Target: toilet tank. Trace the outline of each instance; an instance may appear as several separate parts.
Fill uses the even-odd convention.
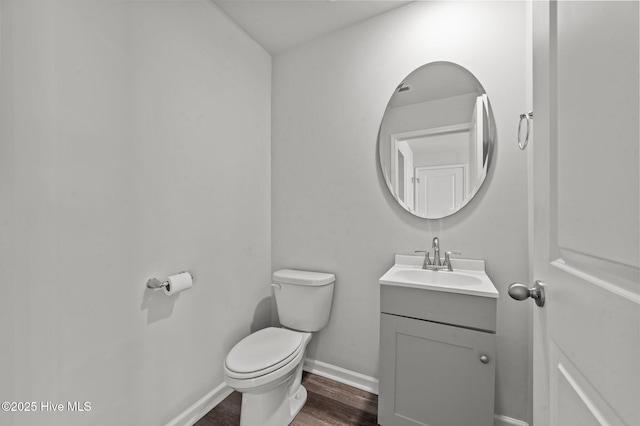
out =
[[[273,273],[273,284],[279,320],[282,325],[288,328],[300,331],[309,332],[318,331],[326,326],[330,315],[335,278],[334,274],[317,272],[283,269]]]

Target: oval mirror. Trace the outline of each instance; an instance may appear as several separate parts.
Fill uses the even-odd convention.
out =
[[[475,195],[484,181],[488,171],[495,135],[494,121],[487,95],[478,80],[465,68],[451,62],[435,62],[423,66],[412,72],[397,87],[388,104],[380,126],[378,139],[380,163],[387,185],[394,197],[405,210],[419,217],[433,219],[445,217],[455,213],[465,206]]]

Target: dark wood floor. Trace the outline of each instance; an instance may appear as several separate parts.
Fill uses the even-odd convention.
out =
[[[345,425],[362,426],[377,425],[377,395],[366,392],[314,374],[304,372],[303,377],[303,384],[307,390],[308,396],[307,402],[291,424],[293,426],[310,426]],[[240,413],[241,393],[234,392],[195,424],[198,426],[232,426],[239,425]]]

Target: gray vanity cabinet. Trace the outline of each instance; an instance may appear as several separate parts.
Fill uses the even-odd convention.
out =
[[[427,425],[432,426],[492,426],[494,421],[495,343],[495,299],[414,289],[381,286],[380,368],[379,389],[378,423],[383,426]],[[468,323],[474,323],[474,318],[480,322],[480,330],[471,329]],[[455,313],[467,318],[459,324]]]

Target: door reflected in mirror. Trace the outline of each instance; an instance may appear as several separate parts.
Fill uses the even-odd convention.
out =
[[[474,196],[484,181],[487,174],[495,136],[495,125],[487,95],[478,80],[465,68],[449,62],[437,62],[425,65],[412,72],[397,88],[389,102],[380,127],[378,142],[381,168],[388,187],[394,197],[405,210],[419,217],[433,219],[449,216],[464,207]]]

